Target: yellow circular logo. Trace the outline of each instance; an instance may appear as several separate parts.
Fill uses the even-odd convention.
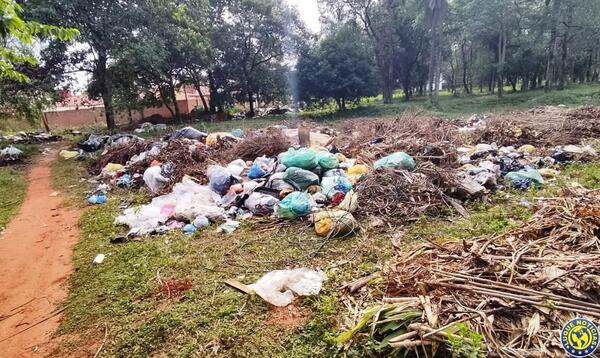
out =
[[[561,343],[566,352],[573,357],[586,357],[592,355],[598,347],[599,335],[598,329],[594,323],[589,320],[582,318],[577,318],[567,323],[563,328],[561,332]]]

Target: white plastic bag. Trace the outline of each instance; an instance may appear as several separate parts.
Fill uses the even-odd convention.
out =
[[[165,183],[169,182],[169,178],[164,177],[161,173],[161,166],[153,166],[146,169],[143,176],[143,179],[145,183],[150,189],[153,193],[158,193],[161,189]]]
[[[301,296],[316,295],[320,292],[325,276],[325,272],[312,270],[305,268],[290,270],[278,270],[269,272],[255,283],[249,286],[254,292],[266,301],[275,306],[284,307],[292,303],[294,297],[294,293]]]

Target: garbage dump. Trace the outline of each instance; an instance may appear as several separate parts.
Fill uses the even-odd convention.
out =
[[[363,120],[359,123],[344,123],[336,129],[305,123],[297,129],[278,126],[255,130],[208,133],[187,126],[156,140],[145,140],[131,135],[99,136],[90,135],[82,144],[104,149],[89,169],[106,184],[131,190],[144,187],[154,198],[152,203],[141,208],[128,208],[116,222],[130,226],[130,235],[143,235],[187,227],[186,232],[190,233],[208,226],[205,218],[225,232],[234,232],[244,220],[256,216],[293,220],[309,216],[314,225],[315,234],[326,237],[345,237],[360,231],[359,221],[372,216],[391,223],[407,223],[425,215],[469,214],[462,203],[467,200],[478,200],[502,188],[541,188],[558,173],[562,163],[594,159],[598,155],[592,146],[580,144],[583,137],[570,134],[573,141],[556,146],[543,144],[556,135],[550,131],[523,137],[527,130],[522,123],[504,120],[499,128],[495,117],[463,122],[453,122],[407,116],[396,120]],[[182,198],[176,211],[165,211],[159,205],[175,204],[174,198]],[[517,140],[507,140],[509,123],[512,131],[521,133]],[[182,215],[182,205],[188,205],[193,215]],[[569,114],[562,121],[579,121],[576,116]],[[184,197],[197,196],[200,201],[194,204]],[[584,133],[595,134],[586,127]],[[532,138],[532,143],[525,142],[525,138]],[[460,130],[475,126],[474,130]]]
[[[54,142],[62,140],[62,137],[51,133],[45,132],[25,132],[21,131],[13,135],[4,135],[0,134],[0,142],[5,142],[13,144],[28,144],[45,143]]]

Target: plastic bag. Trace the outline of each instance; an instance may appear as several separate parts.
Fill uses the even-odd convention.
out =
[[[323,194],[325,194],[330,200],[335,194],[340,192],[344,194],[348,192],[352,189],[352,185],[346,177],[342,176],[336,176],[334,177],[324,177],[321,182],[321,186]]]
[[[249,171],[248,176],[251,179],[255,179],[262,178],[267,176],[274,171],[275,167],[275,160],[264,156],[262,157],[256,158],[254,162]]]
[[[279,202],[279,200],[271,195],[254,192],[246,199],[244,204],[247,209],[251,211],[255,215],[259,215],[266,216],[271,214],[275,211],[275,207]]]
[[[244,131],[241,129],[233,129],[230,134],[236,137],[240,138],[244,137]]]
[[[13,146],[8,146],[0,151],[0,160],[3,161],[12,161],[19,160],[24,152]]]
[[[192,127],[184,127],[174,132],[173,137],[175,139],[188,138],[186,139],[202,140],[208,136],[208,134],[204,132],[198,130]]]
[[[87,202],[92,205],[100,205],[106,203],[107,199],[106,195],[102,194],[94,194],[96,195],[92,195],[87,198]]]
[[[319,179],[318,175],[307,170],[302,169],[294,167],[287,169],[284,175],[284,181],[289,184],[293,186],[297,190],[302,191],[306,189],[310,186],[319,184]]]
[[[247,168],[246,162],[242,159],[238,159],[233,161],[227,165],[227,168],[230,172],[232,176],[236,177],[240,177],[245,169]]]
[[[207,167],[207,175],[209,180],[209,184],[210,188],[221,195],[224,195],[229,189],[232,184],[231,172],[224,167],[215,165],[212,165]]]
[[[294,297],[294,293],[301,296],[315,295],[319,294],[326,276],[324,272],[303,268],[291,270],[279,270],[270,272],[265,275],[255,283],[249,286],[254,292],[270,304],[280,307],[284,307],[292,303]]]
[[[276,207],[276,213],[279,218],[292,219],[302,216],[306,215],[311,212],[312,207],[311,198],[309,194],[301,192],[293,192],[286,196]]]
[[[153,193],[157,193],[161,190],[165,183],[169,182],[170,179],[166,177],[161,174],[162,170],[161,166],[151,166],[145,170],[143,177],[144,182],[150,189]]]
[[[62,150],[59,152],[59,156],[64,159],[66,160],[76,158],[78,155],[79,157],[79,152],[76,151]]]
[[[287,190],[289,190],[293,191],[294,187],[284,181],[285,173],[276,173],[272,175],[271,175],[268,182],[267,183],[266,187],[269,188],[280,191]]]
[[[545,183],[539,171],[531,168],[527,168],[522,170],[506,174],[505,179],[510,185],[517,188],[526,189],[532,184],[536,187],[540,187]]]
[[[216,145],[218,142],[220,138],[237,138],[226,132],[216,132],[209,134],[206,138],[206,144],[210,146]]]
[[[342,201],[338,207],[341,210],[347,211],[353,213],[351,212],[355,212],[358,208],[358,194],[352,190],[347,193],[346,194],[343,201]]]
[[[405,169],[411,171],[415,169],[416,165],[415,161],[411,156],[404,152],[397,152],[385,157],[378,160],[374,163],[374,168],[377,169],[383,167],[388,168],[401,169]]]
[[[287,168],[294,167],[305,169],[311,169],[317,166],[318,162],[315,151],[311,149],[304,148],[297,150],[290,148],[282,157],[281,161]]]
[[[357,164],[348,169],[348,175],[356,176],[360,176],[368,173],[368,167],[365,165],[361,164]]]
[[[224,224],[220,225],[218,229],[217,230],[218,232],[230,234],[237,230],[237,229],[240,225],[240,222],[232,220],[227,220]]]
[[[334,169],[338,168],[340,163],[339,162],[335,154],[334,154],[327,152],[321,152],[317,153],[317,158],[319,166],[325,169]]]
[[[313,218],[317,235],[324,237],[346,236],[352,233],[359,228],[357,222],[351,213],[341,210],[334,210],[332,211],[325,211],[315,214]]]

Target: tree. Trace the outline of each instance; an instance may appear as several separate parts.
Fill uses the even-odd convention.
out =
[[[30,5],[34,10],[34,14],[40,18],[63,26],[78,28],[81,33],[79,40],[86,45],[81,56],[80,70],[90,72],[93,77],[98,96],[102,98],[105,110],[106,121],[108,129],[113,131],[115,126],[113,96],[114,92],[114,79],[109,67],[116,51],[132,40],[140,20],[139,5],[135,0],[125,1],[95,0],[32,0]]]
[[[299,95],[300,99],[307,102],[324,104],[330,100],[334,100],[340,110],[345,110],[347,102],[356,101],[363,97],[376,95],[377,91],[376,71],[368,40],[355,22],[348,22],[335,29],[324,38],[313,51],[308,50],[299,58],[297,66],[297,74],[299,86]]]
[[[426,10],[429,27],[430,46],[429,59],[429,78],[430,98],[433,104],[437,104],[439,97],[439,89],[441,65],[441,32],[445,14],[447,10],[448,5],[446,0],[427,0],[427,5]]]
[[[35,40],[53,38],[62,41],[70,41],[79,35],[78,29],[58,27],[54,25],[42,24],[36,21],[22,19],[23,7],[13,0],[0,0],[0,78],[5,78],[20,82],[29,82],[28,76],[14,67],[20,65],[35,65],[39,62],[33,55],[24,53],[15,48],[22,44],[29,45]]]

